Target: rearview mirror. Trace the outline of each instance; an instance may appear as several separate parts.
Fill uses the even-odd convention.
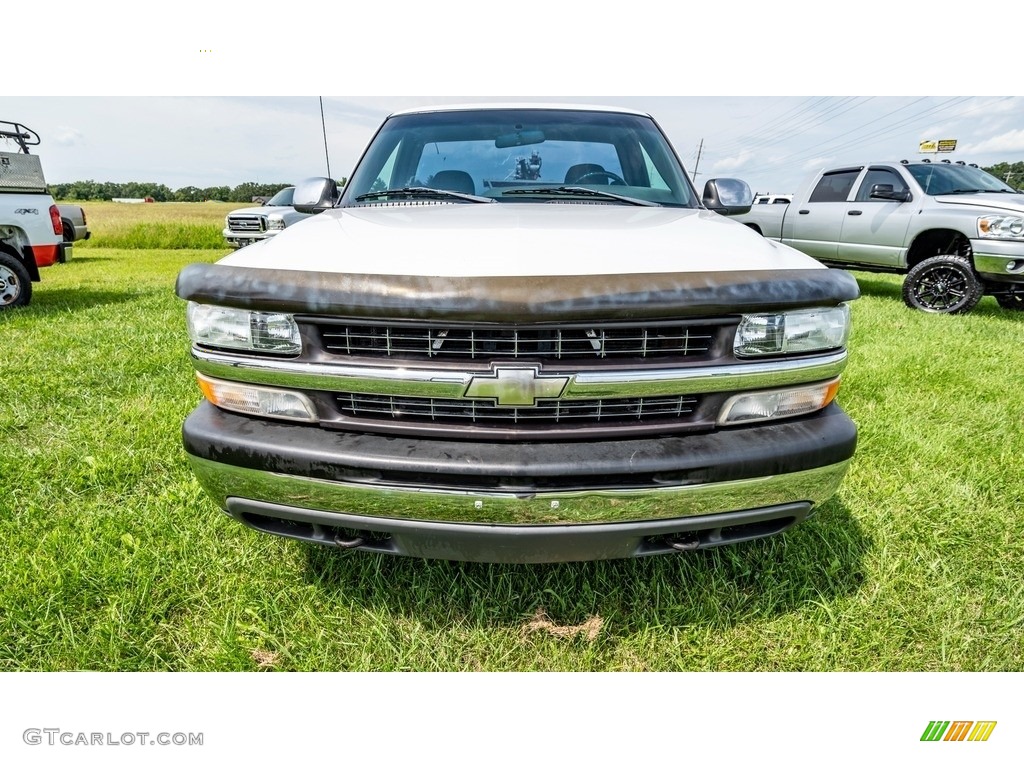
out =
[[[749,186],[743,180],[731,178],[722,178],[718,179],[710,179],[706,182],[702,198],[703,204],[710,210],[727,216],[743,214],[749,212],[752,206],[753,194]]]
[[[318,213],[334,207],[339,197],[337,184],[334,180],[322,177],[312,177],[299,182],[296,186],[293,197],[293,207],[298,211],[304,213]]]
[[[542,130],[521,130],[514,132],[497,136],[495,140],[495,148],[504,148],[543,143],[545,140],[545,136]]]

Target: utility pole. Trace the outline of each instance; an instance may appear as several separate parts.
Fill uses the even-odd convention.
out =
[[[694,167],[693,176],[694,180],[698,175],[697,168],[698,168],[702,152],[703,138],[700,141],[697,157]]]

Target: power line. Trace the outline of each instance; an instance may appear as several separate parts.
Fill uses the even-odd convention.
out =
[[[821,147],[829,147],[824,151],[832,151],[841,138],[878,124],[878,120],[905,109],[923,100],[922,97],[879,118],[826,140],[781,157],[766,165],[759,166],[758,171],[768,170],[810,158],[817,153],[810,151]],[[897,122],[858,137],[856,141],[848,144],[850,149],[862,146],[869,140],[881,138],[901,131],[924,118],[929,117],[956,101],[958,105],[971,100],[971,97],[953,97],[938,104],[919,111]],[[975,111],[979,106],[953,114],[954,118]]]

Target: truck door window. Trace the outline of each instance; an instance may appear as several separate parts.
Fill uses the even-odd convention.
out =
[[[909,189],[899,174],[889,168],[870,168],[866,174],[855,199],[858,202],[892,202],[890,201],[870,197],[872,187],[876,184],[887,184],[892,185],[894,191],[900,191]]]
[[[819,181],[810,197],[808,202],[845,202],[861,169],[850,169],[825,174]]]

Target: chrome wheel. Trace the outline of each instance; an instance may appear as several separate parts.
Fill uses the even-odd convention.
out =
[[[23,265],[15,258],[4,252],[0,252],[0,309],[4,309],[28,304],[31,293],[31,286],[29,274]]]

